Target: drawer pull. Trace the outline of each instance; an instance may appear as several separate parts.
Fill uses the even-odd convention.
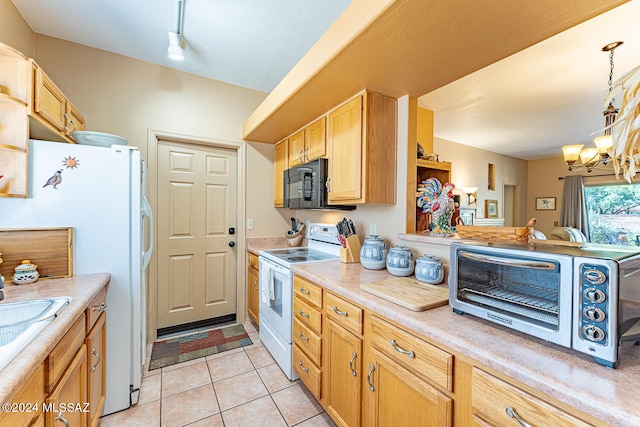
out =
[[[95,311],[101,312],[105,310],[107,306],[106,303],[107,302],[103,302],[99,305],[95,305],[91,308]]]
[[[299,310],[299,313],[302,317],[309,318],[309,314],[305,313],[301,310]]]
[[[353,363],[355,360],[357,356],[358,355],[354,352],[352,352],[352,357],[349,362],[349,366],[352,374],[353,376],[357,376],[357,372],[355,371],[353,367]]]
[[[303,366],[302,361],[300,361],[298,362],[300,369],[301,369],[305,372],[308,372],[309,369]]]
[[[91,354],[97,358],[96,364],[91,367],[91,372],[95,372],[98,365],[100,364],[101,358],[96,349],[94,347],[91,352]]]
[[[299,337],[303,340],[305,341],[309,341],[309,338],[303,335],[302,331],[299,331]]]
[[[374,365],[372,364],[371,363],[370,368],[367,376],[367,380],[369,387],[370,391],[374,393],[375,389],[371,381],[371,377],[375,369]]]
[[[348,317],[348,314],[345,310],[344,312],[337,310],[339,309],[335,306],[333,306],[333,311],[337,314],[346,317]]]
[[[255,290],[258,290],[259,289],[258,284],[258,278],[256,278],[253,285]]]
[[[513,408],[507,406],[506,411],[507,415],[511,418],[513,418],[523,427],[532,427],[532,426],[520,418]]]
[[[390,345],[394,347],[396,351],[401,352],[399,353],[407,354],[410,358],[414,358],[415,356],[414,352],[405,350],[397,346],[395,340],[391,339],[390,341]]]
[[[59,421],[63,423],[65,427],[69,427],[69,422],[63,417],[62,412],[58,412],[60,413],[54,419],[54,421]]]
[[[310,291],[302,287],[299,288],[301,293],[308,295],[310,294]]]

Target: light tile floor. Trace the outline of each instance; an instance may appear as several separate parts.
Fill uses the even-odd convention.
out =
[[[290,382],[259,340],[259,335],[251,322],[247,321],[244,325],[252,341],[252,345],[156,370],[144,372],[138,404],[129,409],[100,418],[100,427],[119,426],[148,426],[152,427],[165,426],[254,426],[285,427],[289,426],[310,427],[336,426],[314,398],[298,380]]]

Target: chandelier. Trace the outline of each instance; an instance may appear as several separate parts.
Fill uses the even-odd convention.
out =
[[[612,103],[616,100],[612,98],[607,108],[602,112],[605,119],[605,127],[602,135],[595,138],[594,141],[595,147],[584,148],[583,144],[566,145],[562,147],[564,161],[567,163],[569,171],[577,171],[585,169],[589,172],[597,168],[601,165],[606,166],[610,158],[610,153],[613,147],[612,131],[611,127],[614,122],[619,111]],[[615,49],[624,43],[621,41],[610,43],[603,47],[601,51],[609,52],[610,70],[608,84],[610,93],[612,89],[612,82],[614,66],[613,58]]]

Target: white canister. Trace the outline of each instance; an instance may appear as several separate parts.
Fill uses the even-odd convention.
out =
[[[36,264],[32,264],[30,260],[23,260],[21,264],[13,269],[15,270],[13,278],[13,282],[16,284],[27,284],[37,282],[39,275]]]
[[[376,235],[371,235],[364,240],[360,252],[360,261],[363,267],[372,270],[377,270],[384,269],[386,264],[386,259],[388,251],[385,242],[381,238]]]
[[[411,250],[405,246],[400,245],[390,249],[386,259],[386,266],[388,271],[395,276],[408,276],[412,274],[414,270],[414,259]]]
[[[438,284],[442,282],[444,278],[444,270],[442,262],[434,255],[424,255],[416,259],[415,274],[417,279],[422,282],[432,284]]]

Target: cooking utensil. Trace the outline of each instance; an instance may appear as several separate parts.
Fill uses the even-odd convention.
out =
[[[298,227],[296,221],[294,217],[290,218],[291,222],[291,230],[287,233],[290,235],[294,234],[297,230]]]

